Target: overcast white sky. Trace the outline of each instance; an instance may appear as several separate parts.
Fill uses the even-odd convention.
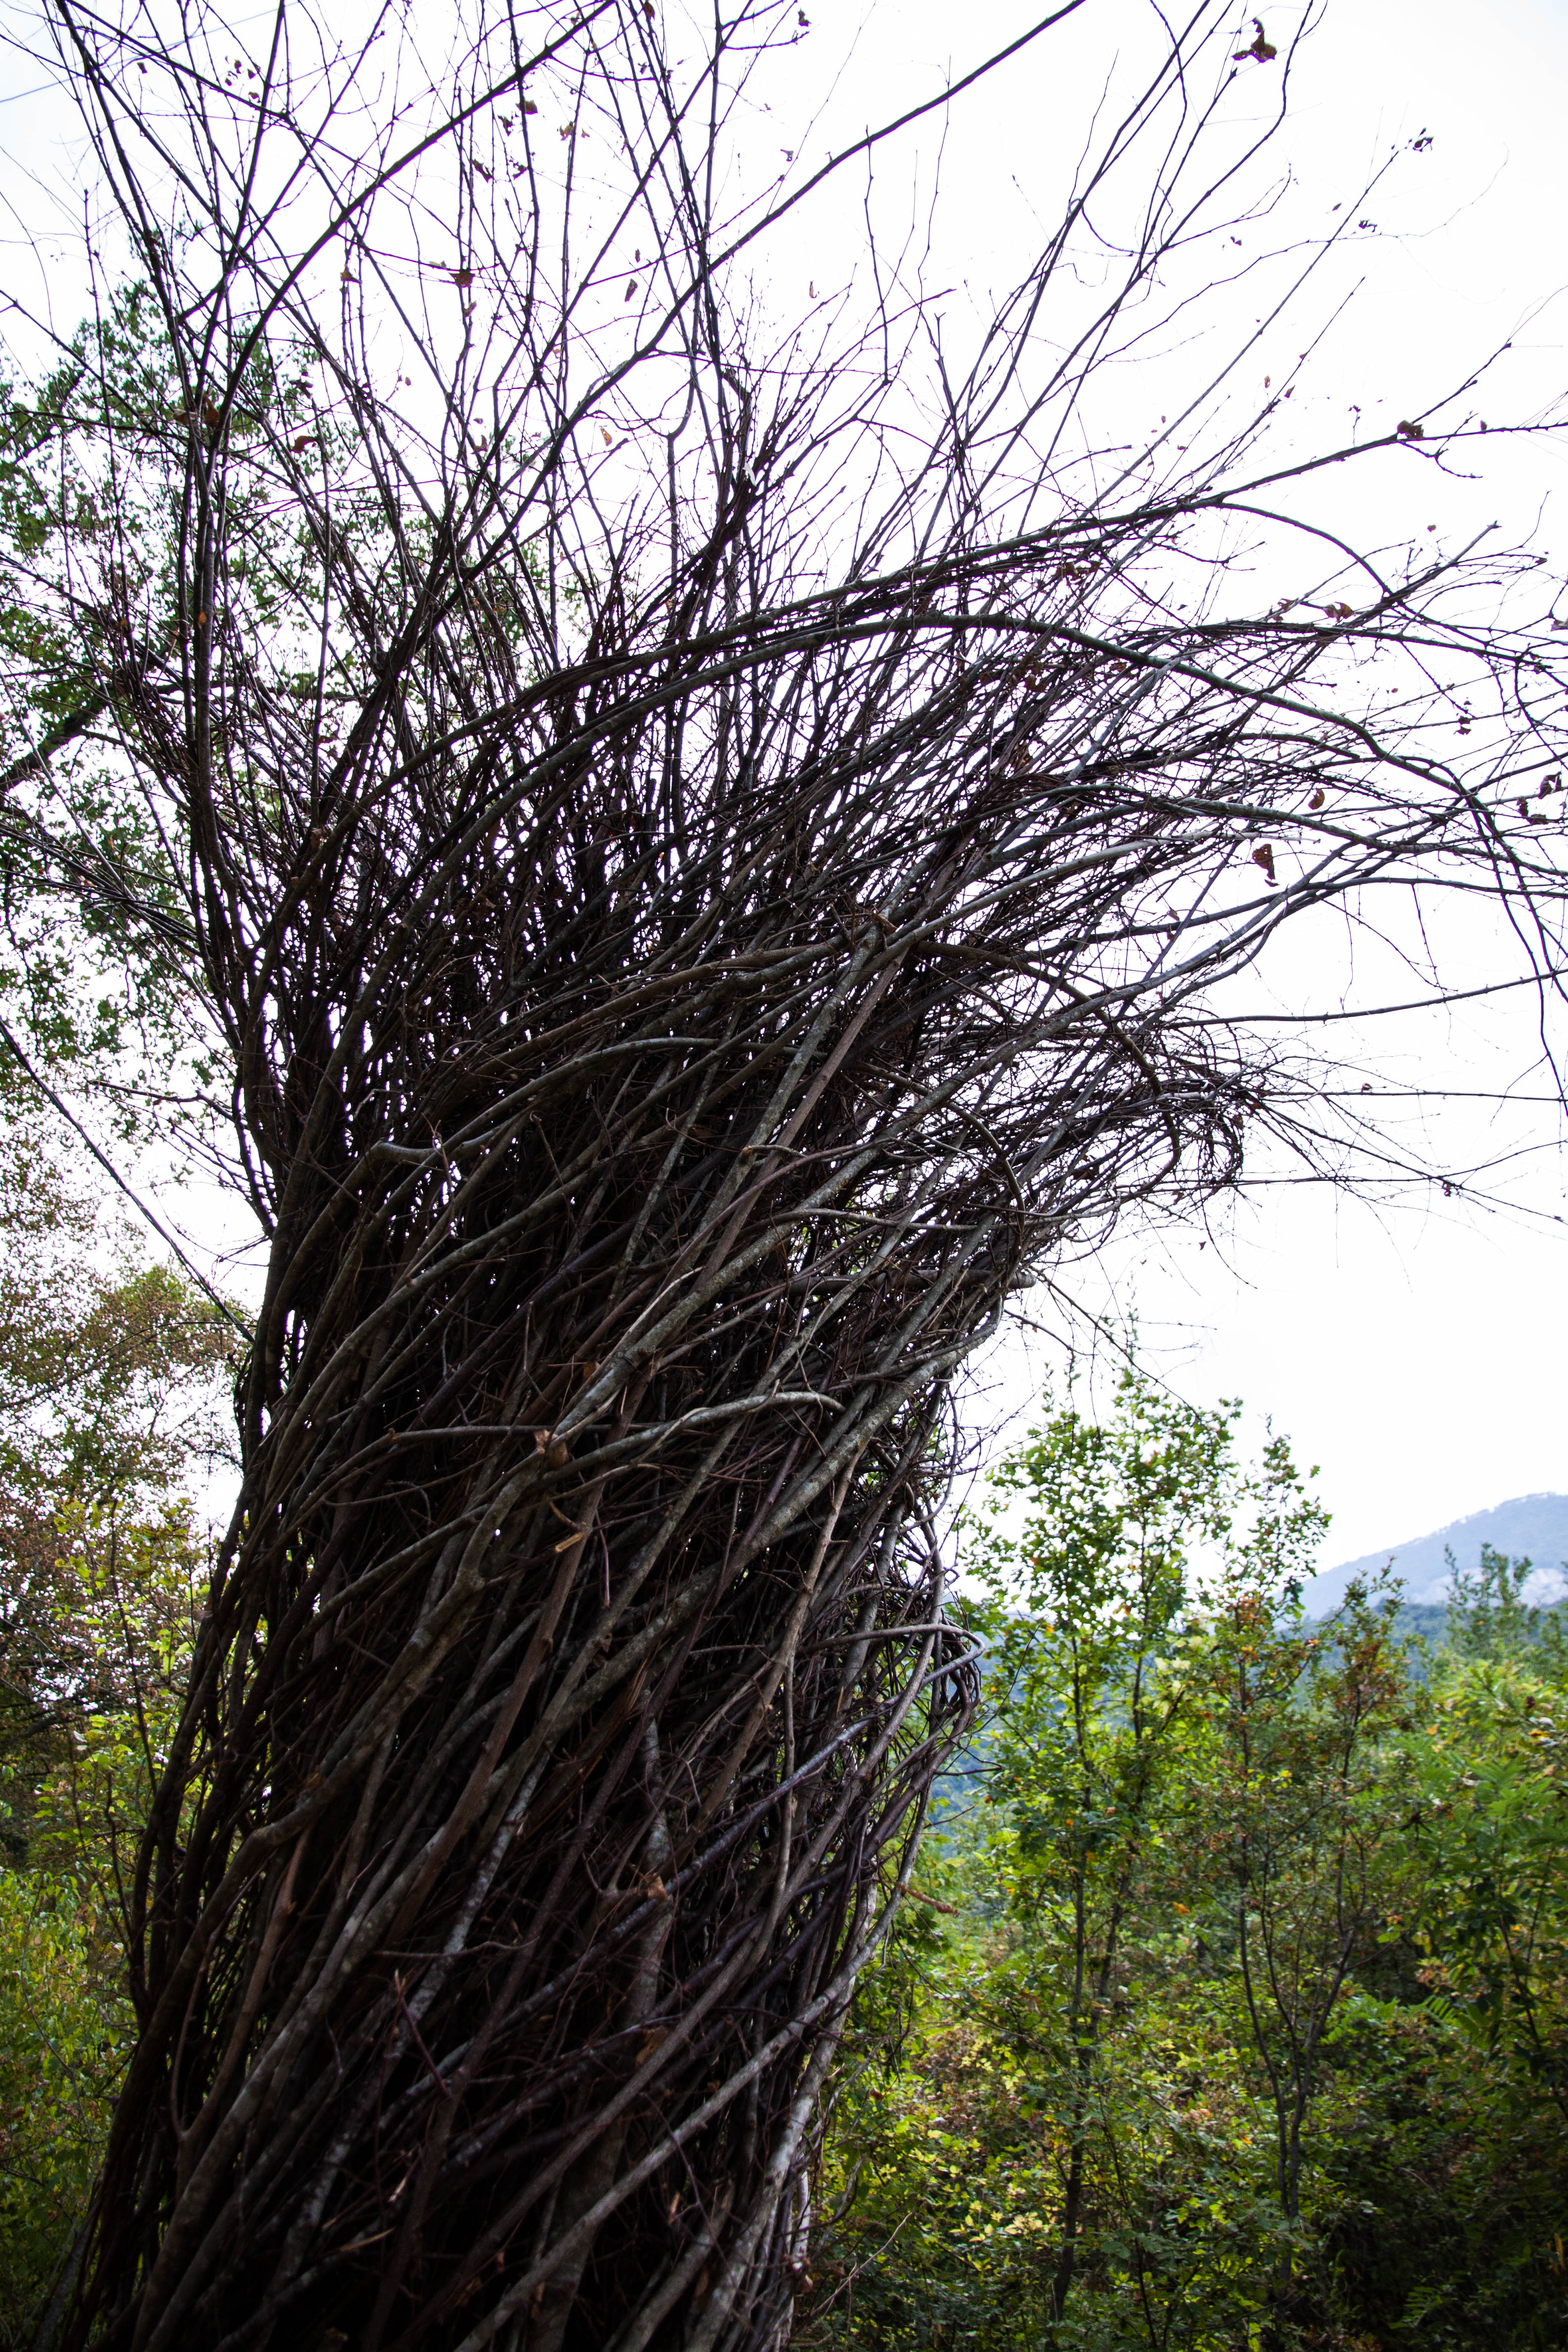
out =
[[[1496,1136],[1526,1151],[1500,1184],[1512,1204],[1488,1214],[1456,1199],[1376,1209],[1318,1189],[1267,1188],[1240,1208],[1231,1227],[1121,1248],[1070,1277],[1084,1302],[1103,1312],[1137,1312],[1151,1363],[1194,1400],[1237,1393],[1294,1437],[1335,1517],[1327,1559],[1353,1556],[1523,1491],[1568,1488],[1562,1332],[1568,1247],[1559,1112],[1523,1097],[1547,1090],[1527,1007],[1407,1022],[1377,1048],[1394,1078],[1489,1091],[1510,1084],[1520,1098],[1500,1126],[1481,1108],[1442,1130],[1455,1159],[1482,1157]],[[1498,418],[1535,415],[1563,394],[1568,202],[1568,6],[1520,0],[1331,0],[1299,68],[1293,118],[1283,146],[1303,207],[1351,201],[1389,150],[1429,131],[1432,149],[1404,165],[1373,207],[1383,236],[1354,257],[1361,290],[1302,392],[1303,433],[1325,433],[1352,401],[1409,414],[1510,338],[1514,346],[1487,390]],[[1120,52],[1135,56],[1154,21],[1143,0],[1091,0],[1072,24],[879,167],[871,202],[885,235],[923,214],[941,157],[942,225],[929,268],[957,289],[1005,283],[1080,146],[1086,113]],[[771,85],[746,170],[771,178],[785,148],[838,152],[858,131],[968,68],[1034,12],[996,0],[963,9],[901,0],[867,6],[805,0],[813,28]],[[57,205],[70,210],[77,160],[60,144],[67,124],[25,58],[0,52],[0,279],[19,289]],[[1446,492],[1444,532],[1493,519],[1568,562],[1568,474],[1538,446],[1523,459],[1500,455],[1483,483]],[[816,278],[845,257],[851,222],[827,210],[800,217],[773,267]],[[984,1373],[988,1412],[1018,1411],[1051,1350],[1023,1330]],[[1265,28],[1282,51],[1300,10],[1267,9]],[[782,311],[800,291],[782,283],[766,290]],[[212,1223],[189,1192],[180,1205],[198,1227]]]
[[[1436,1192],[1395,1208],[1316,1188],[1266,1188],[1220,1226],[1121,1245],[1067,1278],[1086,1307],[1119,1318],[1136,1311],[1146,1360],[1194,1401],[1237,1394],[1292,1437],[1334,1517],[1324,1561],[1354,1557],[1522,1492],[1568,1489],[1563,1317],[1568,1265],[1561,1119],[1540,1061],[1533,1008],[1518,997],[1509,1005],[1389,1024],[1372,1050],[1394,1084],[1515,1093],[1510,1111],[1475,1103],[1432,1121],[1426,1140],[1455,1166],[1508,1153],[1490,1187],[1511,1204],[1488,1213]],[[1513,0],[1331,0],[1297,64],[1292,117],[1283,144],[1303,219],[1352,201],[1390,152],[1429,131],[1431,150],[1404,161],[1370,206],[1383,236],[1357,251],[1347,282],[1360,288],[1300,392],[1303,437],[1337,433],[1351,402],[1410,415],[1510,341],[1481,404],[1494,418],[1533,419],[1568,390],[1568,8]],[[1102,81],[1149,41],[1152,15],[1137,0],[1092,3],[1078,17],[952,113],[941,140],[941,226],[927,282],[1002,286],[1051,205]],[[970,9],[890,0],[853,15],[808,5],[816,52],[801,45],[797,107],[820,89],[823,111],[810,136],[829,151],[1023,28],[1035,11],[994,1]],[[1445,537],[1489,521],[1568,561],[1568,468],[1537,443],[1432,506]],[[977,1410],[1023,1420],[1037,1377],[1061,1363],[1058,1349],[1019,1326],[982,1370]],[[934,127],[912,158],[879,163],[874,205],[886,235],[923,214],[938,160]],[[808,221],[799,230],[802,271],[846,247]],[[1300,10],[1268,8],[1264,26],[1282,53]],[[1057,1330],[1062,1315],[1044,1299],[1025,1307]],[[1488,943],[1472,947],[1478,978]]]

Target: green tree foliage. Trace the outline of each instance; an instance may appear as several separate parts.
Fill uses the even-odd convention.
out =
[[[176,640],[171,444],[175,441],[166,350],[142,288],[130,286],[64,344],[34,383],[0,379],[0,660],[6,686],[0,698],[0,1005],[31,1057],[74,1079],[114,1084],[125,1123],[156,1093],[190,1032],[192,971],[171,849],[108,740],[116,699],[141,692],[163,667]],[[117,552],[102,593],[83,584],[79,551],[108,546],[113,513]],[[117,521],[129,499],[132,529]]]
[[[205,1556],[195,1485],[223,1459],[221,1391],[229,1376],[232,1334],[219,1314],[166,1269],[147,1263],[61,1168],[58,1143],[12,1090],[0,1094],[0,2343],[18,2340],[84,2207],[132,2026],[121,1918],[123,1882],[141,1833],[152,1780],[184,1688]]]
[[[1421,1900],[1413,1918],[1426,1981],[1438,1990],[1489,2063],[1503,2060],[1568,2124],[1568,1653],[1562,1612],[1526,1607],[1521,1597],[1531,1562],[1512,1562],[1488,1549],[1476,1579],[1455,1578],[1451,1648],[1439,1664],[1421,1735],[1409,1748],[1417,1809],[1410,1825],[1410,1843],[1420,1861]]]
[[[872,2347],[1184,2347],[1562,2343],[1568,2305],[1558,2221],[1568,2179],[1562,2124],[1568,1995],[1568,1822],[1558,1725],[1568,1699],[1550,1612],[1521,1613],[1522,1567],[1493,1561],[1456,1594],[1452,1640],[1428,1665],[1396,1637],[1394,1596],[1355,1590],[1331,1625],[1304,1624],[1298,1592],[1327,1520],[1281,1440],[1242,1461],[1236,1406],[1199,1412],[1130,1372],[1103,1423],[1068,1402],[1001,1467],[965,1542],[975,1624],[989,1639],[988,1725],[948,1798],[900,1935],[865,2000],[839,2074],[821,2168],[807,2343]]]
[[[37,1873],[0,1869],[0,2346],[26,2343],[30,2319],[65,2254],[89,2196],[117,2084],[131,2042],[131,2006],[107,1986],[97,1937],[88,1907],[74,1898],[70,1885]]]
[[[0,1133],[0,1800],[8,1805],[3,1833],[15,1842],[32,1787],[79,1717],[132,1704],[139,1659],[162,1652],[171,1612],[188,1619],[194,1521],[188,1490],[192,1474],[224,1450],[216,1394],[230,1360],[233,1334],[213,1308],[168,1269],[147,1263],[60,1167],[58,1140],[11,1088]]]
[[[122,1135],[207,1124],[216,1039],[183,886],[191,847],[168,803],[151,803],[117,740],[126,711],[187,689],[191,614],[184,571],[186,462],[192,446],[222,444],[233,465],[224,500],[230,551],[222,587],[226,606],[287,635],[289,621],[321,603],[320,549],[245,463],[264,415],[278,430],[331,431],[315,417],[308,377],[285,341],[283,381],[273,345],[261,339],[221,418],[185,378],[147,285],[119,284],[30,378],[0,376],[0,1020],[28,1057],[71,1088],[95,1090]],[[333,734],[338,683],[323,678],[304,641],[296,691]]]

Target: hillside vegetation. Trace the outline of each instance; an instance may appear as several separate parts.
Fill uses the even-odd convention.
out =
[[[968,1772],[953,1777],[887,1962],[868,1987],[836,2084],[820,2179],[805,2342],[820,2347],[1526,2347],[1568,2341],[1568,1651],[1562,1614],[1524,1603],[1529,1564],[1488,1550],[1426,1644],[1401,1622],[1397,1591],[1353,1587],[1332,1622],[1305,1622],[1298,1597],[1324,1520],[1280,1442],[1253,1468],[1237,1461],[1233,1412],[1192,1412],[1129,1374],[1107,1424],[1058,1411],[1003,1468],[965,1537],[967,1565],[987,1597],[970,1615],[987,1645],[987,1722]]]

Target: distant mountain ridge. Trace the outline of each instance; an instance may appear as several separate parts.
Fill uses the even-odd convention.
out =
[[[1394,1575],[1403,1580],[1407,1601],[1440,1605],[1447,1598],[1447,1549],[1462,1570],[1474,1573],[1484,1544],[1514,1558],[1530,1557],[1535,1567],[1526,1596],[1538,1602],[1557,1598],[1564,1589],[1563,1565],[1568,1561],[1568,1495],[1540,1493],[1516,1497],[1456,1521],[1430,1534],[1391,1546],[1326,1570],[1308,1582],[1302,1597],[1307,1614],[1317,1618],[1338,1606],[1352,1579],[1374,1575],[1392,1560]]]

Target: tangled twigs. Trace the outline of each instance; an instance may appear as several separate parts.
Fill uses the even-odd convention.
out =
[[[114,2352],[352,2346],[354,2352],[742,2352],[787,2333],[816,2096],[857,1978],[900,1900],[932,1779],[975,1699],[969,1646],[944,1610],[940,1509],[956,1459],[952,1381],[1021,1282],[1138,1203],[1199,1200],[1237,1179],[1249,1120],[1309,1143],[1313,1095],[1235,1023],[1237,984],[1287,916],[1446,875],[1504,898],[1554,969],[1549,844],[1505,817],[1542,751],[1542,632],[1468,626],[1461,590],[1508,593],[1517,566],[1435,559],[1313,616],[1237,605],[1212,534],[1287,495],[1238,476],[1247,436],[1195,474],[1095,481],[1057,459],[1119,320],[1184,246],[1194,145],[1164,133],[1229,31],[1205,14],[1158,71],[963,382],[939,369],[930,407],[885,360],[892,318],[813,359],[741,331],[724,271],[779,209],[719,218],[729,108],[786,16],[742,5],[693,71],[670,60],[642,7],[466,17],[423,84],[412,30],[384,86],[290,12],[247,76],[207,18],[147,53],[138,26],[57,0],[60,47],[151,289],[152,354],[179,407],[134,415],[106,387],[97,506],[59,599],[96,565],[151,652],[100,707],[163,832],[201,997],[232,1075],[237,1165],[270,1247],[240,1404],[244,1478],[128,1906],[140,2026],[77,2279],[44,2335]],[[1072,277],[1076,227],[1146,139],[1161,159],[1121,287],[1073,357],[1041,361],[1035,322]],[[1464,765],[1436,733],[1463,679],[1491,713]],[[1206,598],[1183,614],[1162,583],[1174,562],[1209,567]],[[1404,684],[1373,706],[1354,663]]]
[[[657,2296],[722,2196],[714,2326],[784,2227],[805,2060],[832,2029],[881,1909],[879,1857],[908,1845],[932,1764],[970,1704],[963,1641],[942,1625],[942,1570],[923,1508],[942,1474],[931,1400],[1012,1268],[1018,1221],[994,1175],[954,1160],[945,1205],[899,1143],[908,1098],[868,1124],[849,1091],[861,1052],[890,1065],[914,1011],[896,942],[805,950],[761,904],[739,953],[706,953],[657,986],[608,907],[566,984],[557,1046],[511,1003],[452,1033],[402,1131],[438,1130],[438,1146],[374,1148],[312,1195],[312,1232],[279,1252],[250,1377],[256,1434],[233,1559],[205,1633],[184,1737],[205,1769],[183,1824],[156,1823],[139,2069],[164,2083],[173,2213],[125,2211],[125,2228],[162,2226],[144,2294],[160,2311],[147,2342],[253,2340],[321,2273],[373,2305],[365,2343],[407,2343],[460,2313],[465,2341],[526,2309],[533,2341],[559,2340],[574,2302],[616,2316],[627,2244],[666,2242],[643,2294]],[[486,896],[472,873],[391,994],[393,1014],[475,956],[451,931]]]

